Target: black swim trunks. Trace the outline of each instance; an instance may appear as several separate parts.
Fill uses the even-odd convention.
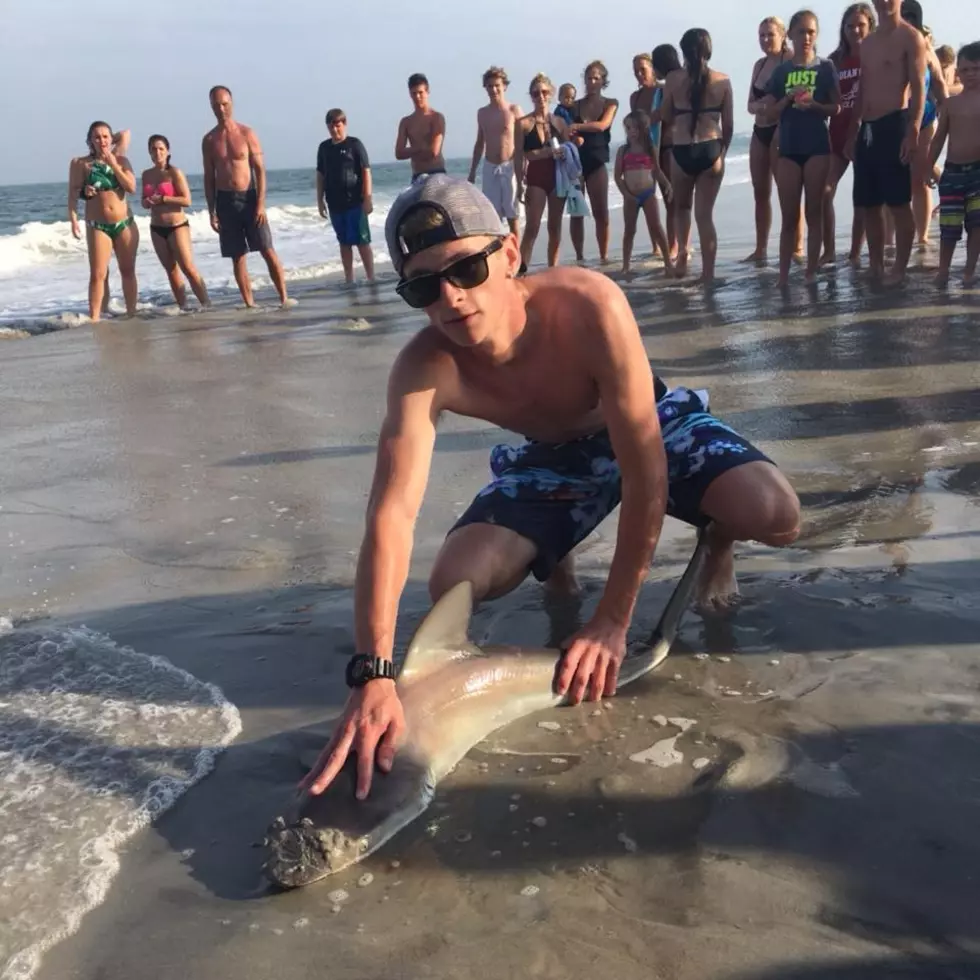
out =
[[[257,193],[253,186],[244,191],[216,190],[215,211],[219,221],[219,238],[221,256],[228,258],[237,258],[251,251],[260,251],[272,248],[272,235],[267,221],[260,225],[256,223],[255,218],[257,207]]]
[[[621,499],[621,476],[608,431],[604,429],[592,435],[558,444],[529,441],[517,446],[502,444],[493,448],[489,457],[493,481],[481,490],[451,531],[469,524],[486,523],[506,527],[534,542],[538,552],[529,569],[540,582],[548,578],[556,565],[617,507]],[[668,392],[661,382],[658,386],[658,413],[668,465],[668,514],[693,526],[704,527],[710,519],[700,511],[700,503],[709,485],[725,471],[749,462],[771,460],[736,431],[708,413],[707,393],[681,387]]]
[[[907,205],[912,201],[911,166],[900,161],[901,146],[906,134],[908,118],[907,110],[900,110],[875,120],[862,123],[855,146],[853,186],[853,206],[862,208],[887,206],[896,207]]]

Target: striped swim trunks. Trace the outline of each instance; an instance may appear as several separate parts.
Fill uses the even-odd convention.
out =
[[[969,164],[946,163],[939,186],[940,204],[940,232],[942,241],[954,243],[961,239],[964,227],[969,235],[971,230],[980,227],[980,161]]]

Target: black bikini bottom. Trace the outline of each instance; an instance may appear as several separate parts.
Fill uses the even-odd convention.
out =
[[[180,228],[188,227],[190,222],[186,221],[180,224],[171,226],[160,226],[152,225],[150,226],[151,232],[159,235],[162,239],[167,240],[174,231]]]
[[[675,144],[672,149],[675,163],[690,177],[695,178],[704,172],[711,170],[723,152],[723,144],[720,138],[691,144]]]

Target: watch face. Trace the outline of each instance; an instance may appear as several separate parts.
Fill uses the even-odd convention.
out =
[[[353,667],[353,676],[356,682],[365,678],[368,672],[368,663],[364,660],[358,660]]]

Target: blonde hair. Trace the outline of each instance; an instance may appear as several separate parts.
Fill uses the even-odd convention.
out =
[[[779,34],[782,38],[781,49],[783,53],[787,52],[789,47],[788,38],[788,31],[785,23],[779,16],[773,15],[765,18],[760,22],[760,28],[767,26],[773,27]]]
[[[547,87],[552,92],[554,92],[554,86],[549,77],[542,72],[538,72],[532,79],[529,88],[529,95],[536,85]]]
[[[653,67],[653,60],[651,54],[646,52],[642,52],[633,56],[633,60],[632,58],[633,63],[640,61],[648,63]]]

